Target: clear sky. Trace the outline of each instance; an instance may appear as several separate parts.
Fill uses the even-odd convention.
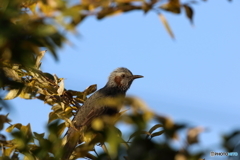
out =
[[[184,13],[179,15],[163,12],[169,23],[175,35],[175,40],[171,39],[155,13],[151,12],[146,15],[139,11],[132,12],[108,18],[98,21],[93,17],[85,20],[77,29],[79,35],[68,34],[68,37],[73,45],[67,45],[58,51],[60,60],[56,62],[49,53],[43,60],[42,71],[58,75],[58,77],[65,78],[65,88],[72,89],[81,91],[90,85],[97,84],[99,89],[104,86],[111,71],[118,67],[127,67],[135,74],[139,74],[145,77],[135,81],[128,93],[141,98],[148,104],[150,108],[160,114],[169,116],[176,121],[182,122],[186,122],[193,126],[200,126],[208,128],[210,131],[203,133],[200,137],[201,142],[199,146],[217,151],[216,145],[220,143],[220,135],[227,133],[233,129],[239,129],[240,115],[239,117],[240,97],[240,23],[239,19],[240,11],[240,1],[234,0],[231,3],[226,0],[221,0],[217,1],[209,0],[210,1],[200,3],[194,6],[194,26],[191,25]],[[19,122],[25,125],[31,121],[33,131],[43,132],[48,115],[51,107],[37,100],[23,100],[18,98],[10,102],[14,107],[15,112],[10,114],[13,123]]]

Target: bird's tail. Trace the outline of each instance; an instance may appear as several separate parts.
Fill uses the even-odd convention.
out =
[[[80,137],[79,133],[78,132],[73,130],[74,129],[70,129],[69,128],[68,133],[66,137],[66,141],[67,141],[65,145],[64,146],[63,154],[62,159],[63,160],[69,160],[70,157],[75,148],[79,141]]]

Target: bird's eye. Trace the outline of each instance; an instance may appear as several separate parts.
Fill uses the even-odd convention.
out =
[[[121,77],[124,78],[125,78],[125,74],[122,74]]]

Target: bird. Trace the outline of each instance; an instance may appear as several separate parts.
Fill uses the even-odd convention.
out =
[[[74,127],[69,127],[69,128],[66,134],[67,140],[66,144],[64,146],[64,152],[62,158],[62,160],[67,160],[69,159],[77,144],[79,144],[83,142],[83,134],[85,133],[80,133],[84,130],[85,131],[90,129],[91,128],[91,124],[94,119],[97,118],[101,117],[105,115],[109,116],[113,116],[119,113],[120,109],[121,108],[109,106],[102,103],[100,103],[100,101],[105,99],[106,98],[116,98],[120,96],[124,98],[127,91],[130,87],[133,81],[138,78],[142,78],[144,76],[138,75],[133,75],[131,71],[129,69],[122,67],[116,69],[112,72],[111,73],[105,86],[97,91],[88,98],[80,108],[77,112],[75,116],[72,121],[72,123]]]

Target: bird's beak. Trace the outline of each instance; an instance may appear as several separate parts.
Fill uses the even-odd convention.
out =
[[[143,76],[139,75],[133,75],[132,78],[132,80],[139,78],[143,78]]]

